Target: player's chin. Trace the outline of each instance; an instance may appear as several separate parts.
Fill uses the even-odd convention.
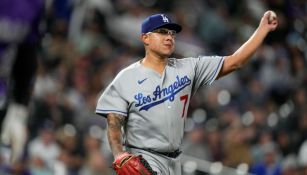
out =
[[[174,50],[175,49],[169,48],[171,49],[166,49],[163,51],[163,55],[167,56],[168,57],[173,54]]]
[[[170,52],[166,53],[162,53],[163,57],[170,57],[171,56],[173,52]]]

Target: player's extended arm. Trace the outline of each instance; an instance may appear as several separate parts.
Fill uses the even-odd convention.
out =
[[[117,114],[109,113],[107,119],[108,126],[107,133],[109,142],[114,158],[116,158],[116,157],[124,152],[122,144],[122,134],[121,127],[123,126],[124,120],[124,116]]]
[[[228,74],[242,67],[249,59],[255,52],[257,49],[262,43],[264,39],[267,35],[269,32],[274,31],[277,27],[278,23],[277,18],[273,18],[273,20],[269,22],[271,11],[266,11],[268,12],[265,12],[262,18],[258,27],[251,37],[233,54],[229,56],[225,57],[224,63],[220,72],[218,76],[218,78]]]

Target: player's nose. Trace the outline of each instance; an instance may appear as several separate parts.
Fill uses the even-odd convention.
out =
[[[173,44],[175,37],[172,35],[169,34],[165,36],[165,40],[168,42],[171,42]]]

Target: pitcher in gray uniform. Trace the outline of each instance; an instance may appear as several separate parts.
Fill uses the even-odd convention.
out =
[[[122,70],[105,90],[99,99],[97,104],[96,113],[107,118],[108,126],[108,139],[115,159],[125,152],[143,156],[149,163],[153,170],[162,175],[181,175],[180,153],[184,130],[184,124],[186,119],[189,103],[193,95],[199,87],[212,84],[214,80],[226,75],[240,68],[245,64],[260,45],[269,32],[275,30],[278,24],[277,19],[269,22],[271,11],[267,11],[263,16],[256,31],[235,53],[229,56],[200,56],[196,58],[184,58],[178,59],[170,57],[174,50],[175,42],[175,35],[181,31],[181,25],[172,22],[170,18],[164,14],[157,14],[150,16],[143,21],[141,37],[146,52],[145,57]]]

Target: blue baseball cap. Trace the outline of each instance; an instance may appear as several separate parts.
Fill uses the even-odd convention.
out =
[[[146,33],[151,32],[156,29],[161,28],[166,28],[171,30],[175,30],[178,34],[182,29],[182,28],[179,24],[173,23],[169,17],[167,15],[163,14],[155,14],[148,17],[143,21],[142,26],[142,30],[141,28],[142,33]]]

